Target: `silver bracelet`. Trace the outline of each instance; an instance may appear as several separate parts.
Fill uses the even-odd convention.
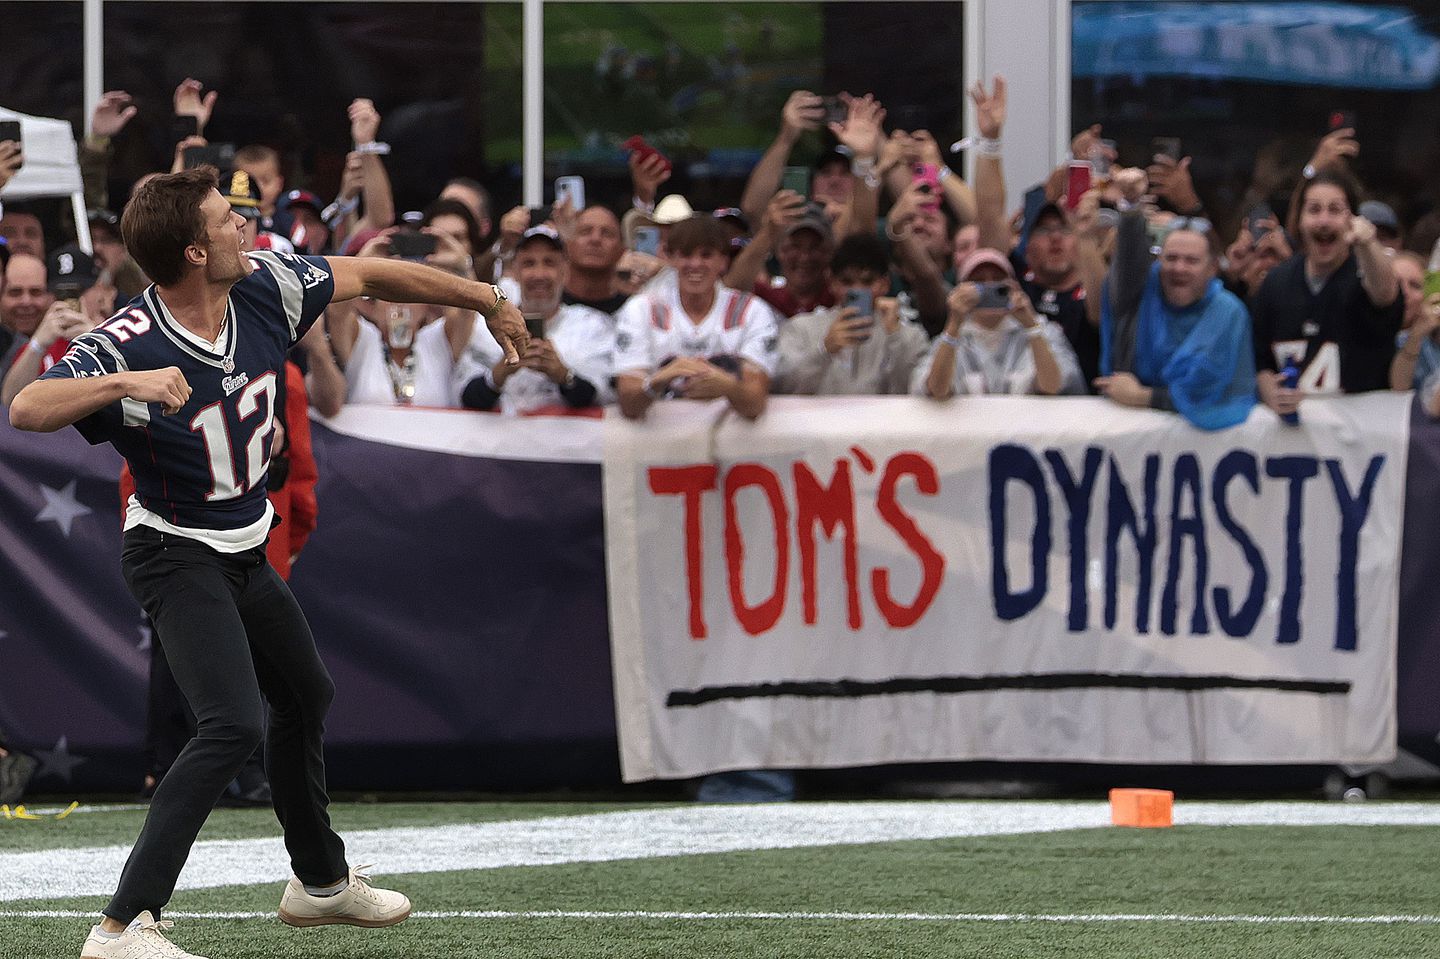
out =
[[[373,154],[381,156],[387,155],[391,152],[391,148],[388,143],[377,141],[372,141],[367,143],[357,144],[353,147],[353,152],[364,154]]]
[[[1043,321],[1039,321],[1033,326],[1025,328],[1024,332],[1027,337],[1031,339],[1038,339],[1044,335]]]
[[[981,136],[974,139],[973,144],[976,156],[998,158],[1002,156],[1002,142],[1000,138],[991,139]]]
[[[959,349],[961,345],[961,340],[957,337],[946,332],[942,331],[938,338],[941,343],[948,345],[954,349]]]

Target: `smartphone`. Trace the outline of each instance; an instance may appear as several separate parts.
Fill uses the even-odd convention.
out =
[[[844,124],[848,118],[849,108],[845,101],[836,96],[826,96],[821,99],[824,112],[824,119],[826,124]]]
[[[637,226],[634,231],[634,247],[636,252],[658,257],[660,235],[658,228],[653,226]]]
[[[808,197],[810,193],[811,171],[808,167],[794,166],[787,166],[784,171],[781,184],[782,189],[793,191],[803,197]]]
[[[417,260],[434,253],[436,248],[436,237],[431,234],[408,231],[399,231],[390,236],[390,246],[393,254],[402,258]]]
[[[22,144],[21,122],[16,120],[0,121],[0,141],[12,141],[18,144]]]
[[[1275,220],[1274,210],[1267,204],[1260,204],[1249,211],[1246,218],[1246,228],[1257,241],[1272,229],[1265,222]]]
[[[571,175],[557,178],[554,183],[554,196],[556,206],[568,197],[570,201],[570,209],[577,213],[585,208],[585,183],[583,177]]]
[[[187,147],[182,153],[182,163],[184,168],[188,169],[204,165],[214,166],[222,173],[234,168],[235,148],[234,143],[213,143],[202,146]]]
[[[1071,161],[1068,170],[1065,201],[1066,208],[1070,210],[1076,209],[1083,195],[1090,190],[1092,182],[1092,168],[1089,161]]]
[[[933,210],[939,207],[941,188],[938,173],[938,169],[935,165],[926,163],[916,163],[912,171],[912,179],[922,193],[927,194],[930,198],[921,203],[922,207]]]
[[[1327,122],[1327,133],[1340,129],[1350,129],[1358,132],[1355,113],[1351,111],[1341,110],[1334,110],[1329,114]]]
[[[1010,301],[1010,284],[1005,281],[990,281],[978,284],[980,288],[980,297],[976,305],[975,309],[1008,309]]]
[[[178,143],[190,137],[199,135],[199,124],[198,117],[191,115],[173,115],[171,122],[172,131],[171,136],[172,143]]]
[[[1182,143],[1179,137],[1154,137],[1151,142],[1151,156],[1165,156],[1178,163],[1183,157]]]
[[[847,291],[842,302],[842,308],[854,308],[857,312],[857,318],[871,320],[869,325],[873,326],[874,302],[873,293],[868,289],[852,288]],[[870,335],[867,331],[860,341],[868,341]]]
[[[672,169],[672,163],[665,155],[651,145],[640,135],[634,135],[629,138],[621,145],[624,150],[637,153],[642,161],[646,160],[652,157],[657,157],[663,162],[665,171],[669,173]]]
[[[532,340],[545,338],[545,319],[542,315],[536,314],[525,314],[523,317],[527,332]]]

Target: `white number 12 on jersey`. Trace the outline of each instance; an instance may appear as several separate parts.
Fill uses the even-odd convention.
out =
[[[259,412],[262,395],[265,411],[251,432],[244,451],[245,483],[240,485],[236,451],[232,445],[221,400],[200,410],[191,421],[190,430],[201,434],[207,451],[209,466],[213,481],[211,490],[206,495],[206,501],[231,499],[255,487],[263,478],[269,462],[269,447],[274,415],[274,402],[277,386],[275,373],[268,372],[247,385],[239,397],[236,410],[243,423]]]

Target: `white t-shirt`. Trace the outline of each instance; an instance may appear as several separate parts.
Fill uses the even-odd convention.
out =
[[[360,404],[397,405],[395,385],[386,349],[378,327],[363,318],[358,318],[358,334],[344,371],[347,383],[346,402]],[[458,392],[452,384],[453,362],[443,320],[437,319],[427,324],[416,333],[412,349],[415,359],[415,392],[412,402],[414,406],[458,407]]]
[[[614,395],[610,385],[613,369],[614,323],[609,315],[586,306],[574,304],[561,306],[555,316],[546,321],[545,333],[560,359],[579,378],[590,382],[596,389],[596,405],[613,402]],[[517,414],[548,406],[560,406],[566,404],[558,385],[538,370],[520,369],[506,377],[501,394],[499,408],[502,413]],[[503,352],[483,322],[477,322],[469,344],[456,367],[457,392],[477,376],[491,383],[490,370],[503,358]]]
[[[691,320],[680,303],[678,288],[670,287],[640,293],[630,299],[617,314],[614,368],[617,373],[653,372],[668,359],[681,356],[706,358],[721,354],[737,355],[773,377],[777,357],[778,319],[774,311],[758,297],[726,288],[717,282],[715,301],[706,317],[698,324]]]

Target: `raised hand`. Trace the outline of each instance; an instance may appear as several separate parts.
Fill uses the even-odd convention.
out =
[[[999,73],[993,77],[993,91],[987,94],[982,81],[977,81],[970,91],[971,99],[975,106],[977,127],[981,136],[991,140],[1000,138],[1006,117],[1007,101],[1006,81]]]
[[[870,93],[860,98],[845,96],[848,110],[845,123],[831,123],[829,127],[841,144],[850,148],[856,157],[874,158],[878,156],[884,143],[883,124],[887,111]]]
[[[1308,164],[1317,171],[1331,169],[1343,169],[1348,159],[1358,156],[1360,148],[1353,129],[1347,127],[1331,131],[1319,141]]]
[[[188,77],[176,87],[173,96],[173,105],[175,116],[196,116],[198,130],[202,133],[209,120],[219,93],[213,90],[202,96],[203,85],[197,80]]]
[[[664,157],[654,153],[643,159],[640,151],[633,151],[628,160],[634,197],[643,203],[653,205],[656,200],[659,186],[671,178],[672,171]]]
[[[91,119],[91,133],[96,136],[111,137],[116,136],[138,112],[138,108],[134,106],[130,95],[123,91],[110,91],[103,94],[96,106]]]
[[[357,98],[348,106],[347,113],[350,121],[352,142],[356,145],[371,143],[376,139],[381,118],[372,101],[365,98]]]
[[[1156,154],[1146,171],[1154,195],[1169,201],[1174,208],[1183,211],[1194,210],[1201,205],[1198,195],[1195,191],[1190,171],[1191,158],[1187,156],[1178,161],[1162,154]]]
[[[1353,215],[1345,236],[1345,242],[1353,246],[1366,244],[1376,239],[1376,226],[1364,216]]]
[[[793,139],[798,137],[802,131],[820,129],[824,119],[824,110],[822,98],[816,94],[803,90],[797,90],[790,94],[782,110],[782,133]]]
[[[24,162],[24,157],[20,143],[13,141],[0,141],[0,188],[4,187],[22,167]]]

